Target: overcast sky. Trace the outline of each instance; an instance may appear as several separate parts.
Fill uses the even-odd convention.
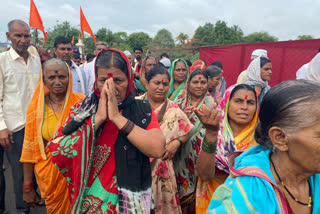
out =
[[[94,32],[103,27],[109,28],[113,32],[124,31],[128,33],[144,31],[153,37],[159,29],[166,28],[176,37],[181,32],[185,33],[192,37],[197,27],[208,22],[214,23],[218,20],[225,20],[229,26],[234,25],[239,25],[245,35],[255,32],[266,31],[282,40],[296,39],[298,35],[307,34],[313,35],[316,38],[320,38],[320,23],[319,19],[320,1],[314,0],[271,0],[267,1],[253,0],[140,0],[56,0],[34,0],[41,16],[46,30],[53,27],[56,24],[67,20],[74,26],[80,26],[79,9],[81,5],[85,15]],[[6,41],[5,33],[7,30],[7,23],[13,19],[21,19],[28,22],[29,18],[29,14],[30,0],[1,0],[0,13],[0,42]]]

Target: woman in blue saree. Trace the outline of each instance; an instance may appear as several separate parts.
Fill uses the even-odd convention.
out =
[[[271,213],[282,214],[297,213],[320,213],[320,158],[319,154],[320,150],[320,139],[319,135],[320,125],[320,110],[316,107],[320,100],[320,86],[310,81],[300,80],[290,80],[282,83],[274,87],[265,95],[260,112],[260,123],[256,129],[255,138],[260,145],[254,147],[244,152],[236,158],[236,153],[230,156],[230,175],[223,185],[218,188],[214,194],[208,209],[207,213]]]

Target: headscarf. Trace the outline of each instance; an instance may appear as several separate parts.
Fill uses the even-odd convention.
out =
[[[320,53],[318,53],[310,62],[308,66],[307,74],[306,75],[306,79],[309,80],[320,82]]]
[[[170,59],[169,59],[165,57],[166,58],[161,59],[160,61],[164,66],[165,67],[170,67],[171,63]]]
[[[268,58],[267,53],[267,51],[263,49],[257,49],[253,51],[251,55],[251,59],[253,59],[255,57],[263,57]]]
[[[175,59],[171,64],[169,71],[170,77],[169,90],[167,96],[170,100],[175,100],[178,95],[184,87],[187,81],[189,76],[189,72],[187,63],[182,59]],[[174,89],[173,84],[174,86],[174,70],[177,62],[179,62],[181,61],[185,64],[186,70],[186,79],[179,85],[177,89]]]
[[[199,69],[203,70],[204,69],[206,68],[206,63],[204,61],[200,60],[196,60],[192,65],[190,68],[190,73],[191,73],[196,70]]]
[[[223,172],[229,173],[228,164],[228,155],[234,152],[239,151],[243,151],[257,144],[254,138],[255,127],[257,126],[258,120],[258,104],[257,109],[253,118],[246,128],[239,133],[238,136],[234,136],[231,128],[228,121],[228,113],[230,98],[232,91],[236,85],[232,85],[226,90],[225,95],[218,105],[218,109],[220,109],[222,114],[220,121],[220,128],[218,134],[218,139],[216,157],[216,165],[219,169],[225,171]],[[255,99],[258,100],[258,98]]]
[[[40,72],[40,77],[38,81],[37,87],[34,93],[31,101],[28,107],[26,119],[25,132],[22,155],[20,161],[27,162],[36,163],[42,159],[47,160],[42,134],[42,124],[44,120],[45,96],[49,94],[49,89],[45,85],[43,79],[43,72],[44,71]],[[63,105],[59,114],[60,116],[55,129],[55,133],[60,128],[68,116],[71,108],[75,103],[84,97],[84,95],[77,93],[72,93],[72,74],[70,69],[68,65],[66,65],[68,69],[69,81],[65,98]]]
[[[261,79],[261,63],[260,61],[261,57],[258,57],[252,61],[249,66],[247,70],[248,70],[248,81],[246,84],[250,85],[257,86],[261,87],[262,89],[268,86],[268,82]]]
[[[76,130],[82,125],[85,120],[93,114],[96,113],[98,107],[100,96],[100,92],[97,87],[97,70],[96,65],[94,68],[95,72],[95,76],[96,80],[94,84],[94,92],[93,92],[84,99],[77,115],[66,125],[62,132],[66,135]],[[125,54],[122,52],[116,49],[110,48],[100,51],[96,58],[95,63],[97,63],[99,56],[103,53],[107,51],[111,51],[119,53],[126,63],[128,72],[127,74],[128,82],[128,86],[126,95],[126,99],[128,97],[132,88],[134,80],[133,74],[127,58]]]
[[[127,50],[126,49],[123,53],[127,56],[132,56],[132,54]]]

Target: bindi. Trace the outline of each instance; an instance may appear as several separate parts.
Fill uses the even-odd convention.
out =
[[[108,78],[112,78],[113,76],[113,74],[111,73],[109,73],[107,74]]]
[[[57,70],[56,69],[55,74],[58,74],[59,71]]]
[[[247,100],[248,99],[248,95],[245,95],[245,100]]]
[[[201,76],[199,76],[198,78],[199,82],[201,80]]]

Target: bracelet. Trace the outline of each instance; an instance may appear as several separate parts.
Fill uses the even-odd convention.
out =
[[[216,152],[217,146],[217,142],[208,142],[206,138],[205,137],[202,143],[201,147],[203,151],[211,154]]]
[[[127,123],[119,130],[119,134],[120,134],[126,137],[130,134],[133,129],[135,125],[132,121],[128,120],[127,119]]]
[[[33,182],[28,182],[30,183],[23,183],[23,193],[29,193],[33,191],[34,190],[33,186]]]
[[[184,142],[179,138],[174,139],[180,142],[180,147]]]

